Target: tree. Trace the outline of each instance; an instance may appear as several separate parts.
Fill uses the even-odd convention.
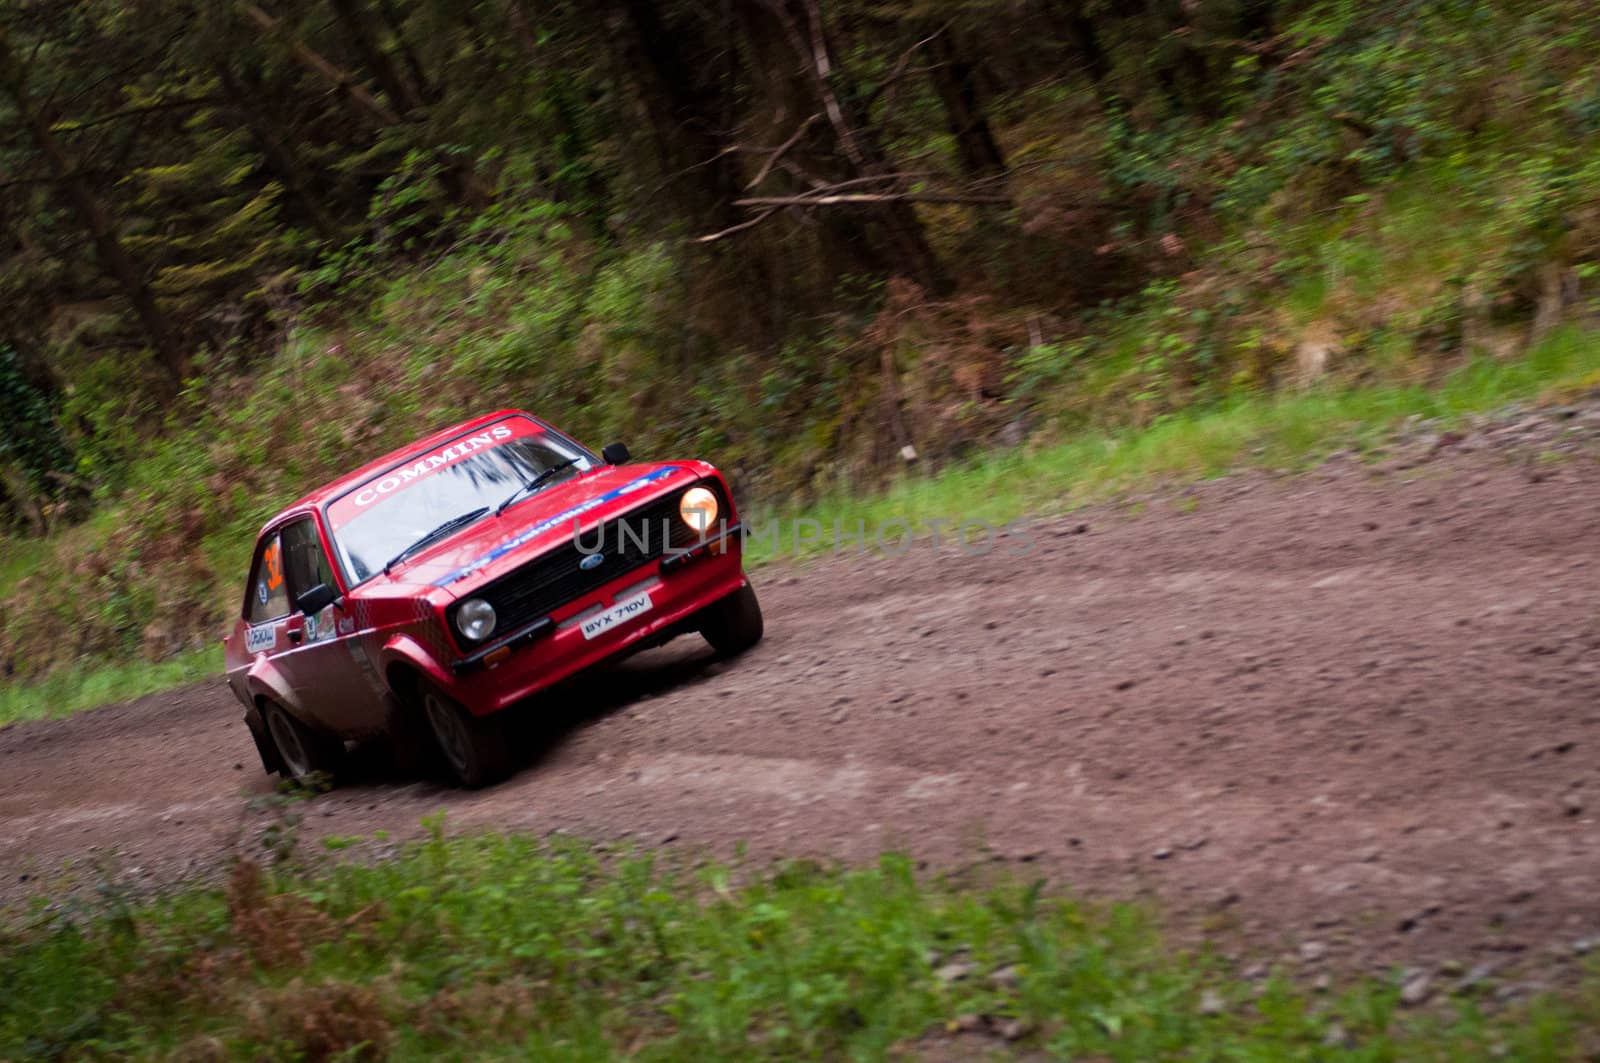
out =
[[[113,222],[97,198],[83,170],[58,141],[50,123],[32,98],[23,67],[14,52],[7,28],[0,23],[0,87],[9,96],[20,124],[25,128],[57,187],[65,196],[94,245],[102,268],[114,279],[138,317],[174,388],[181,384],[187,365],[187,355],[176,331],[155,298],[142,269],[127,252]]]
[[[640,107],[646,115],[662,172],[683,213],[700,225],[720,228],[734,221],[738,185],[727,141],[722,134],[728,126],[725,105],[705,63],[690,60],[708,53],[697,21],[686,19],[669,27],[658,0],[611,0],[619,65],[631,80]]]
[[[22,361],[12,348],[0,344],[0,516],[9,508],[36,536],[47,532],[46,506],[49,501],[69,494],[72,453],[57,423],[47,393],[31,379]]]
[[[961,167],[966,176],[974,182],[998,183],[1004,179],[1007,170],[1005,158],[994,136],[985,111],[978,82],[978,65],[966,58],[948,28],[937,29],[927,38],[933,61],[930,66],[930,76],[943,105],[947,127],[955,141]]]

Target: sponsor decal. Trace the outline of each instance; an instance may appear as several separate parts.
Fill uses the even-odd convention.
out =
[[[343,636],[351,634],[354,631],[355,625],[353,617],[341,617],[337,622],[337,631],[339,635]]]
[[[335,611],[335,606],[330,604],[316,615],[316,629],[315,636],[318,641],[333,639],[337,633]]]
[[[276,642],[276,623],[270,623],[264,625],[248,627],[245,638],[245,647],[248,653],[264,652],[275,648]]]
[[[433,585],[441,587],[467,577],[554,528],[576,521],[582,515],[618,498],[642,489],[679,471],[680,466],[665,466],[626,483],[612,490],[590,498],[558,514],[530,526],[510,539],[506,540],[470,563],[434,581]]]
[[[513,439],[542,435],[544,428],[520,416],[498,423],[434,451],[420,455],[366,483],[358,490],[339,499],[329,510],[330,518],[335,525],[343,523],[385,497],[431,475],[438,470],[455,464],[481,450],[494,447]]]
[[[314,615],[306,615],[303,626],[304,643],[308,645],[334,638],[336,633],[336,620],[334,612],[335,607],[330,604]]]

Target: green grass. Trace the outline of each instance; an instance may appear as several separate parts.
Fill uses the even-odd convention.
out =
[[[776,517],[781,530],[774,543],[757,538],[752,544],[751,559],[759,563],[786,556],[822,553],[833,548],[835,524],[845,533],[865,525],[871,547],[873,530],[891,521],[907,521],[918,534],[929,533],[932,521],[979,520],[998,527],[1019,518],[1059,513],[1160,482],[1177,483],[1209,478],[1240,467],[1301,468],[1342,447],[1368,448],[1390,438],[1395,428],[1411,416],[1435,419],[1443,426],[1512,404],[1600,386],[1600,335],[1569,328],[1552,334],[1525,357],[1514,361],[1474,360],[1433,386],[1383,386],[1355,389],[1326,389],[1274,396],[1246,395],[1206,408],[1177,412],[1141,429],[1083,434],[1040,448],[990,453],[967,465],[924,476],[907,476],[876,497],[830,496],[799,517],[815,521],[821,532],[797,550],[791,516],[756,511],[750,523],[759,531]],[[862,548],[840,540],[843,549]]]
[[[865,526],[868,548],[875,546],[873,532],[893,521],[905,521],[917,535],[929,533],[932,521],[985,521],[997,528],[1019,518],[1059,513],[1154,483],[1193,481],[1249,465],[1286,469],[1306,466],[1338,447],[1378,444],[1409,416],[1436,418],[1443,423],[1506,405],[1600,385],[1600,335],[1570,328],[1555,332],[1520,360],[1478,359],[1457,370],[1435,387],[1399,386],[1320,390],[1273,396],[1247,394],[1213,406],[1171,414],[1144,428],[1082,433],[1045,446],[986,454],[974,462],[923,476],[907,476],[877,495],[831,495],[801,513],[776,513],[751,506],[750,522],[757,532],[777,526],[777,538],[753,539],[748,550],[752,565],[825,552],[833,548],[835,526],[846,533]],[[139,663],[57,670],[40,683],[0,686],[0,723],[53,716],[188,683],[221,671],[217,652],[210,650],[159,664]],[[796,521],[814,521],[816,534],[796,548]],[[27,563],[7,559],[8,570]]]
[[[9,587],[38,568],[47,556],[47,543],[41,539],[8,536],[4,538],[5,550],[0,552],[0,587]]]
[[[1092,905],[1045,893],[1041,881],[960,888],[918,879],[908,858],[887,855],[874,866],[850,871],[797,863],[773,871],[710,865],[673,872],[650,857],[498,834],[447,840],[436,822],[429,838],[376,865],[331,860],[315,871],[238,867],[225,890],[192,889],[136,903],[112,890],[94,911],[37,911],[0,941],[0,1058],[363,1058],[529,1058],[559,1060],[879,1059],[968,1015],[1020,1021],[1028,1032],[1013,1048],[1065,1059],[1194,1060],[1573,1058],[1580,1033],[1600,1020],[1600,996],[1547,997],[1489,1016],[1469,997],[1417,1012],[1401,1009],[1389,980],[1367,980],[1330,995],[1307,994],[1277,976],[1263,986],[1238,981],[1213,959],[1166,945],[1148,911],[1124,904]]]
[[[37,682],[24,684],[0,684],[0,726],[20,721],[58,717],[97,706],[135,698],[221,675],[222,665],[220,646],[212,646],[155,663],[138,660],[124,663],[60,669]]]

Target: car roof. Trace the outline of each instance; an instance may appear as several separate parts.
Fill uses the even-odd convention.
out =
[[[389,468],[403,463],[405,459],[419,452],[431,450],[458,436],[467,434],[511,416],[527,417],[542,425],[542,421],[527,412],[513,409],[505,409],[450,426],[423,437],[378,458],[317,488],[278,512],[263,526],[264,530],[288,515],[320,507],[342,494]]]

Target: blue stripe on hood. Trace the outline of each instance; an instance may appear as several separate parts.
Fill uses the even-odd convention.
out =
[[[554,528],[619,497],[631,493],[680,471],[680,466],[667,466],[655,470],[603,494],[589,498],[561,513],[546,519],[524,530],[473,561],[434,581],[432,586],[441,587],[470,575]]]

